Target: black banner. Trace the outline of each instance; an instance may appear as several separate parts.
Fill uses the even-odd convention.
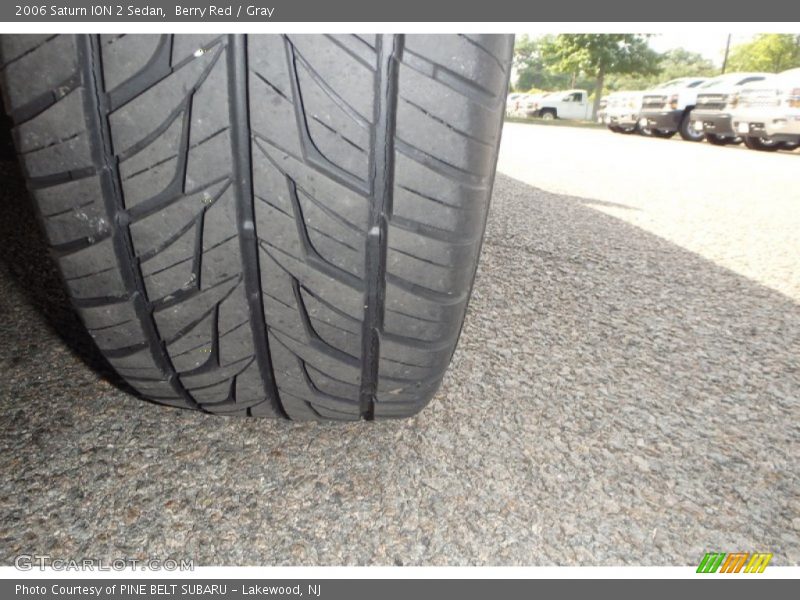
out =
[[[555,595],[579,598],[599,597],[611,593],[616,597],[654,600],[701,597],[751,598],[755,596],[790,597],[789,592],[797,587],[795,581],[758,578],[699,576],[693,580],[415,580],[348,579],[328,580],[171,580],[163,579],[147,580],[34,580],[18,581],[8,580],[0,582],[0,598],[19,600],[147,600],[154,598],[169,600],[264,600],[268,599],[345,600],[369,599],[394,600],[449,598],[460,600],[495,598],[521,598],[548,597]]]
[[[295,0],[181,0],[174,2],[157,2],[153,0],[127,0],[120,2],[101,0],[61,0],[46,2],[21,0],[0,5],[0,21],[16,22],[246,22],[517,22],[521,21],[552,22],[665,22],[686,21],[717,22],[777,22],[800,21],[800,3],[783,0],[761,0],[757,3],[727,3],[680,0],[658,3],[644,3],[639,0],[609,0],[605,2],[575,3],[508,0],[445,2],[418,0],[391,3],[366,0],[307,1]]]

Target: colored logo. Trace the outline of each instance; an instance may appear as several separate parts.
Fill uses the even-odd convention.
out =
[[[751,553],[741,552],[739,553],[706,553],[695,572],[699,573],[763,573],[773,556],[773,553]]]

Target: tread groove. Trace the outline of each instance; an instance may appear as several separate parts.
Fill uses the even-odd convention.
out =
[[[237,222],[243,266],[243,275],[256,361],[266,396],[277,413],[287,416],[280,399],[271,360],[263,302],[260,266],[255,214],[255,202],[252,173],[252,151],[250,131],[247,42],[246,36],[240,34],[228,36],[229,101],[232,149]]]
[[[383,327],[386,290],[386,261],[388,237],[388,216],[392,211],[394,180],[396,109],[398,94],[398,63],[403,53],[404,37],[400,35],[384,35],[380,36],[378,43],[378,69],[376,79],[376,95],[371,143],[370,185],[373,201],[370,206],[368,230],[365,246],[365,275],[364,312],[362,339],[362,374],[359,396],[360,412],[363,419],[374,420],[379,376],[380,338]]]

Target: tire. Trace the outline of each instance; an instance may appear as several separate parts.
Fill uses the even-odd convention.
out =
[[[614,125],[607,125],[607,127],[611,132],[616,133],[622,133],[623,131],[621,127]]]
[[[673,131],[654,129],[650,129],[650,136],[658,138],[667,139],[671,138],[677,133]]]
[[[775,152],[781,148],[781,144],[778,142],[774,142],[766,138],[761,138],[753,136],[744,136],[743,139],[745,145],[748,149],[760,151]]]
[[[412,416],[424,407],[437,390],[459,338],[480,251],[495,170],[514,36],[497,35],[257,36],[232,35],[24,36],[0,37],[4,100],[14,126],[15,143],[50,245],[76,309],[103,354],[125,380],[144,397],[168,405],[228,415],[282,417],[300,420],[350,420]]]
[[[541,111],[541,119],[549,121],[557,119],[556,118],[556,113],[552,110],[548,110]]]
[[[692,126],[690,115],[691,110],[687,110],[684,114],[680,124],[678,132],[680,136],[684,141],[699,142],[703,140],[705,136],[704,132],[695,130]]]
[[[722,146],[729,145],[735,143],[735,138],[725,136],[721,136],[716,134],[706,133],[705,135],[706,139],[710,144],[718,146]]]

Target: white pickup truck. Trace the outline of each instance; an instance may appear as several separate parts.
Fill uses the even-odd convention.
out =
[[[690,114],[696,103],[698,88],[708,79],[700,77],[691,77],[671,80],[646,93],[643,98],[640,125],[641,129],[649,129],[655,135],[659,137],[670,137],[678,131],[684,140],[691,141],[701,141],[704,136],[703,130],[698,131],[691,125]]]
[[[732,126],[737,135],[742,137],[746,145],[751,149],[762,150],[795,149],[800,143],[800,68],[794,68],[759,82],[743,86],[737,95],[731,113]]]
[[[523,94],[518,98],[516,99],[515,104],[509,116],[525,118],[532,118],[537,116],[536,105],[549,94],[545,93],[537,93],[535,94]]]
[[[584,90],[574,89],[553,92],[538,100],[533,106],[530,116],[538,117],[547,120],[560,119],[583,120],[590,120],[592,116],[592,107],[588,99],[588,92]]]
[[[613,93],[608,96],[608,100],[603,121],[612,132],[619,133],[633,133],[637,131],[646,135],[649,134],[647,130],[641,130],[639,122],[643,95],[646,93],[642,91],[622,91]]]
[[[768,73],[729,73],[710,80],[699,87],[695,109],[691,113],[691,119],[695,130],[704,133],[707,141],[714,145],[723,145],[742,142],[742,140],[733,129],[730,112],[735,105],[739,92],[749,84],[763,81],[772,76]]]

